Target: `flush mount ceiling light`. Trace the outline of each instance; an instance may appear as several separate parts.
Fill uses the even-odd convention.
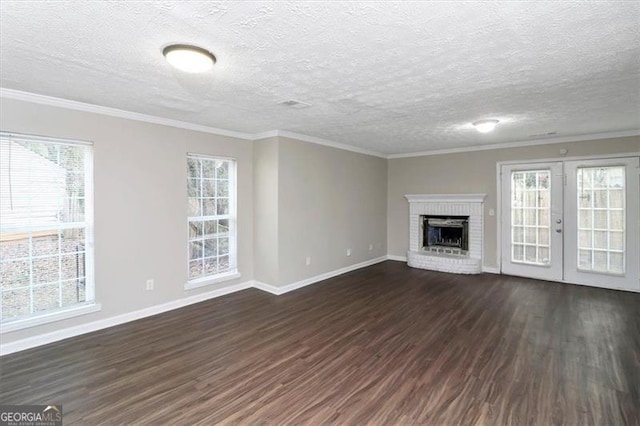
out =
[[[163,54],[169,63],[176,68],[182,71],[190,73],[200,73],[210,70],[216,62],[215,56],[210,52],[197,46],[181,44],[167,46],[163,50]]]
[[[499,123],[499,120],[493,119],[485,119],[487,120],[483,120],[477,121],[471,124],[477,129],[475,130],[477,130],[482,133],[487,133],[493,131],[498,123]]]

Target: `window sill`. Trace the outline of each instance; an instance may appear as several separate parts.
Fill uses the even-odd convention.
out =
[[[236,270],[232,270],[221,274],[209,277],[205,277],[187,282],[185,285],[185,290],[189,290],[198,288],[218,283],[232,280],[241,277],[241,274]]]
[[[93,302],[79,306],[70,307],[55,311],[27,318],[15,320],[0,324],[0,334],[8,333],[19,330],[49,323],[79,316],[94,312],[97,312],[101,310],[101,304]]]

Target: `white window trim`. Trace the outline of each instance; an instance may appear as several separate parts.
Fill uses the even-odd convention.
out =
[[[238,196],[237,191],[237,159],[230,157],[218,156],[187,152],[187,159],[191,157],[196,158],[201,158],[213,160],[221,160],[230,161],[232,166],[229,171],[230,175],[229,184],[229,212],[228,216],[229,224],[229,256],[230,264],[237,265],[237,200]],[[184,290],[190,290],[240,278],[241,276],[236,265],[236,267],[222,273],[200,277],[192,280],[188,279],[184,286]],[[189,276],[188,237],[187,235],[187,277]],[[188,231],[189,219],[187,216],[187,229]],[[233,179],[230,178],[233,174]]]
[[[189,290],[227,281],[233,280],[242,277],[237,268],[232,270],[219,274],[203,277],[196,279],[188,281],[184,286],[185,290]]]
[[[85,176],[85,195],[84,229],[85,233],[85,295],[86,301],[52,310],[44,311],[13,319],[4,322],[0,320],[0,334],[37,326],[83,315],[101,310],[101,304],[95,300],[94,235],[94,161],[93,142],[87,141],[56,138],[8,132],[0,132],[0,138],[9,139],[53,143],[60,145],[69,145],[90,147],[90,151],[85,152],[84,172]],[[61,229],[77,227],[78,223],[68,223],[64,224],[56,224],[56,228]],[[51,229],[48,224],[41,227],[31,225],[30,230]],[[14,226],[1,229],[6,232]],[[89,153],[89,158],[85,157]]]
[[[93,302],[86,302],[79,304],[63,308],[53,311],[45,311],[44,313],[29,317],[24,317],[20,319],[12,320],[0,324],[0,334],[2,334],[33,327],[49,323],[84,315],[90,313],[101,311],[101,304]]]

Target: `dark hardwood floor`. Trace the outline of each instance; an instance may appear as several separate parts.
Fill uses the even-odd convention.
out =
[[[636,425],[640,424],[640,294],[636,294],[495,275],[462,276],[412,269],[399,262],[385,262],[277,297],[251,289],[164,314],[1,358],[0,404],[63,404],[65,424],[212,424],[216,423],[275,424],[337,424]]]

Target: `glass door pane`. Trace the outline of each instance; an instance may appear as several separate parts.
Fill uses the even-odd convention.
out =
[[[549,170],[532,170],[528,171],[512,171],[511,176],[511,261],[536,265],[547,265],[550,261],[550,243],[549,239],[550,225],[550,199],[551,177]]]
[[[620,275],[625,273],[625,170],[624,166],[613,166],[609,167],[579,167],[577,171],[578,239],[577,243],[578,247],[577,265],[579,270]]]

